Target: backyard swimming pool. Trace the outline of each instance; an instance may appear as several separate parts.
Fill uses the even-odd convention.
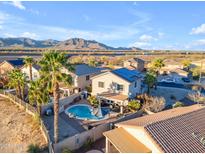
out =
[[[70,107],[67,109],[66,109],[65,113],[70,117],[74,117],[78,119],[87,120],[102,120],[106,118],[106,115],[111,111],[107,108],[101,108],[102,115],[100,116],[98,116],[94,113],[98,111],[96,110],[94,110],[91,106],[84,104],[77,104],[79,105],[74,105]]]

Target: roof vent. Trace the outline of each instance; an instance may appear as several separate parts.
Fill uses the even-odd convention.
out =
[[[200,140],[200,141],[204,146],[205,144],[205,137],[202,137]]]
[[[192,135],[195,139],[197,136],[198,135],[194,132],[193,131]]]

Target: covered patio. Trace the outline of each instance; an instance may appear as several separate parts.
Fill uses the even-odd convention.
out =
[[[128,102],[128,96],[118,93],[117,93],[103,92],[105,93],[98,94],[97,97],[99,100],[99,101],[106,100],[106,101],[108,104],[112,104],[112,103],[116,104],[120,106],[120,112],[122,115],[123,111],[123,107],[126,106],[127,106]]]
[[[151,153],[151,150],[149,149],[143,144],[131,135],[125,130],[121,127],[114,129],[107,132],[104,132],[103,134],[106,138],[106,147],[105,152],[108,153],[143,153]]]

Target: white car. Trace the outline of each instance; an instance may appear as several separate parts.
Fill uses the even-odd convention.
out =
[[[165,78],[167,79],[162,79],[161,82],[173,83],[177,81],[173,78]]]

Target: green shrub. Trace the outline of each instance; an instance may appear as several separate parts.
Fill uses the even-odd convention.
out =
[[[28,147],[27,152],[30,153],[40,153],[41,151],[41,149],[38,145],[34,144],[30,144]]]
[[[133,100],[128,103],[128,107],[131,111],[135,111],[140,109],[141,105],[139,101],[135,100]]]
[[[177,101],[176,103],[172,105],[173,108],[182,107],[185,105],[181,102]]]
[[[85,88],[90,94],[92,91],[92,87],[90,86],[85,87]]]
[[[89,101],[91,105],[96,106],[98,106],[99,102],[97,98],[94,96],[89,96],[88,98],[88,102]]]
[[[91,138],[88,138],[84,144],[83,144],[82,148],[86,150],[86,151],[91,149],[93,144],[93,142]]]
[[[68,148],[63,148],[62,153],[73,153],[71,152],[73,151]]]

